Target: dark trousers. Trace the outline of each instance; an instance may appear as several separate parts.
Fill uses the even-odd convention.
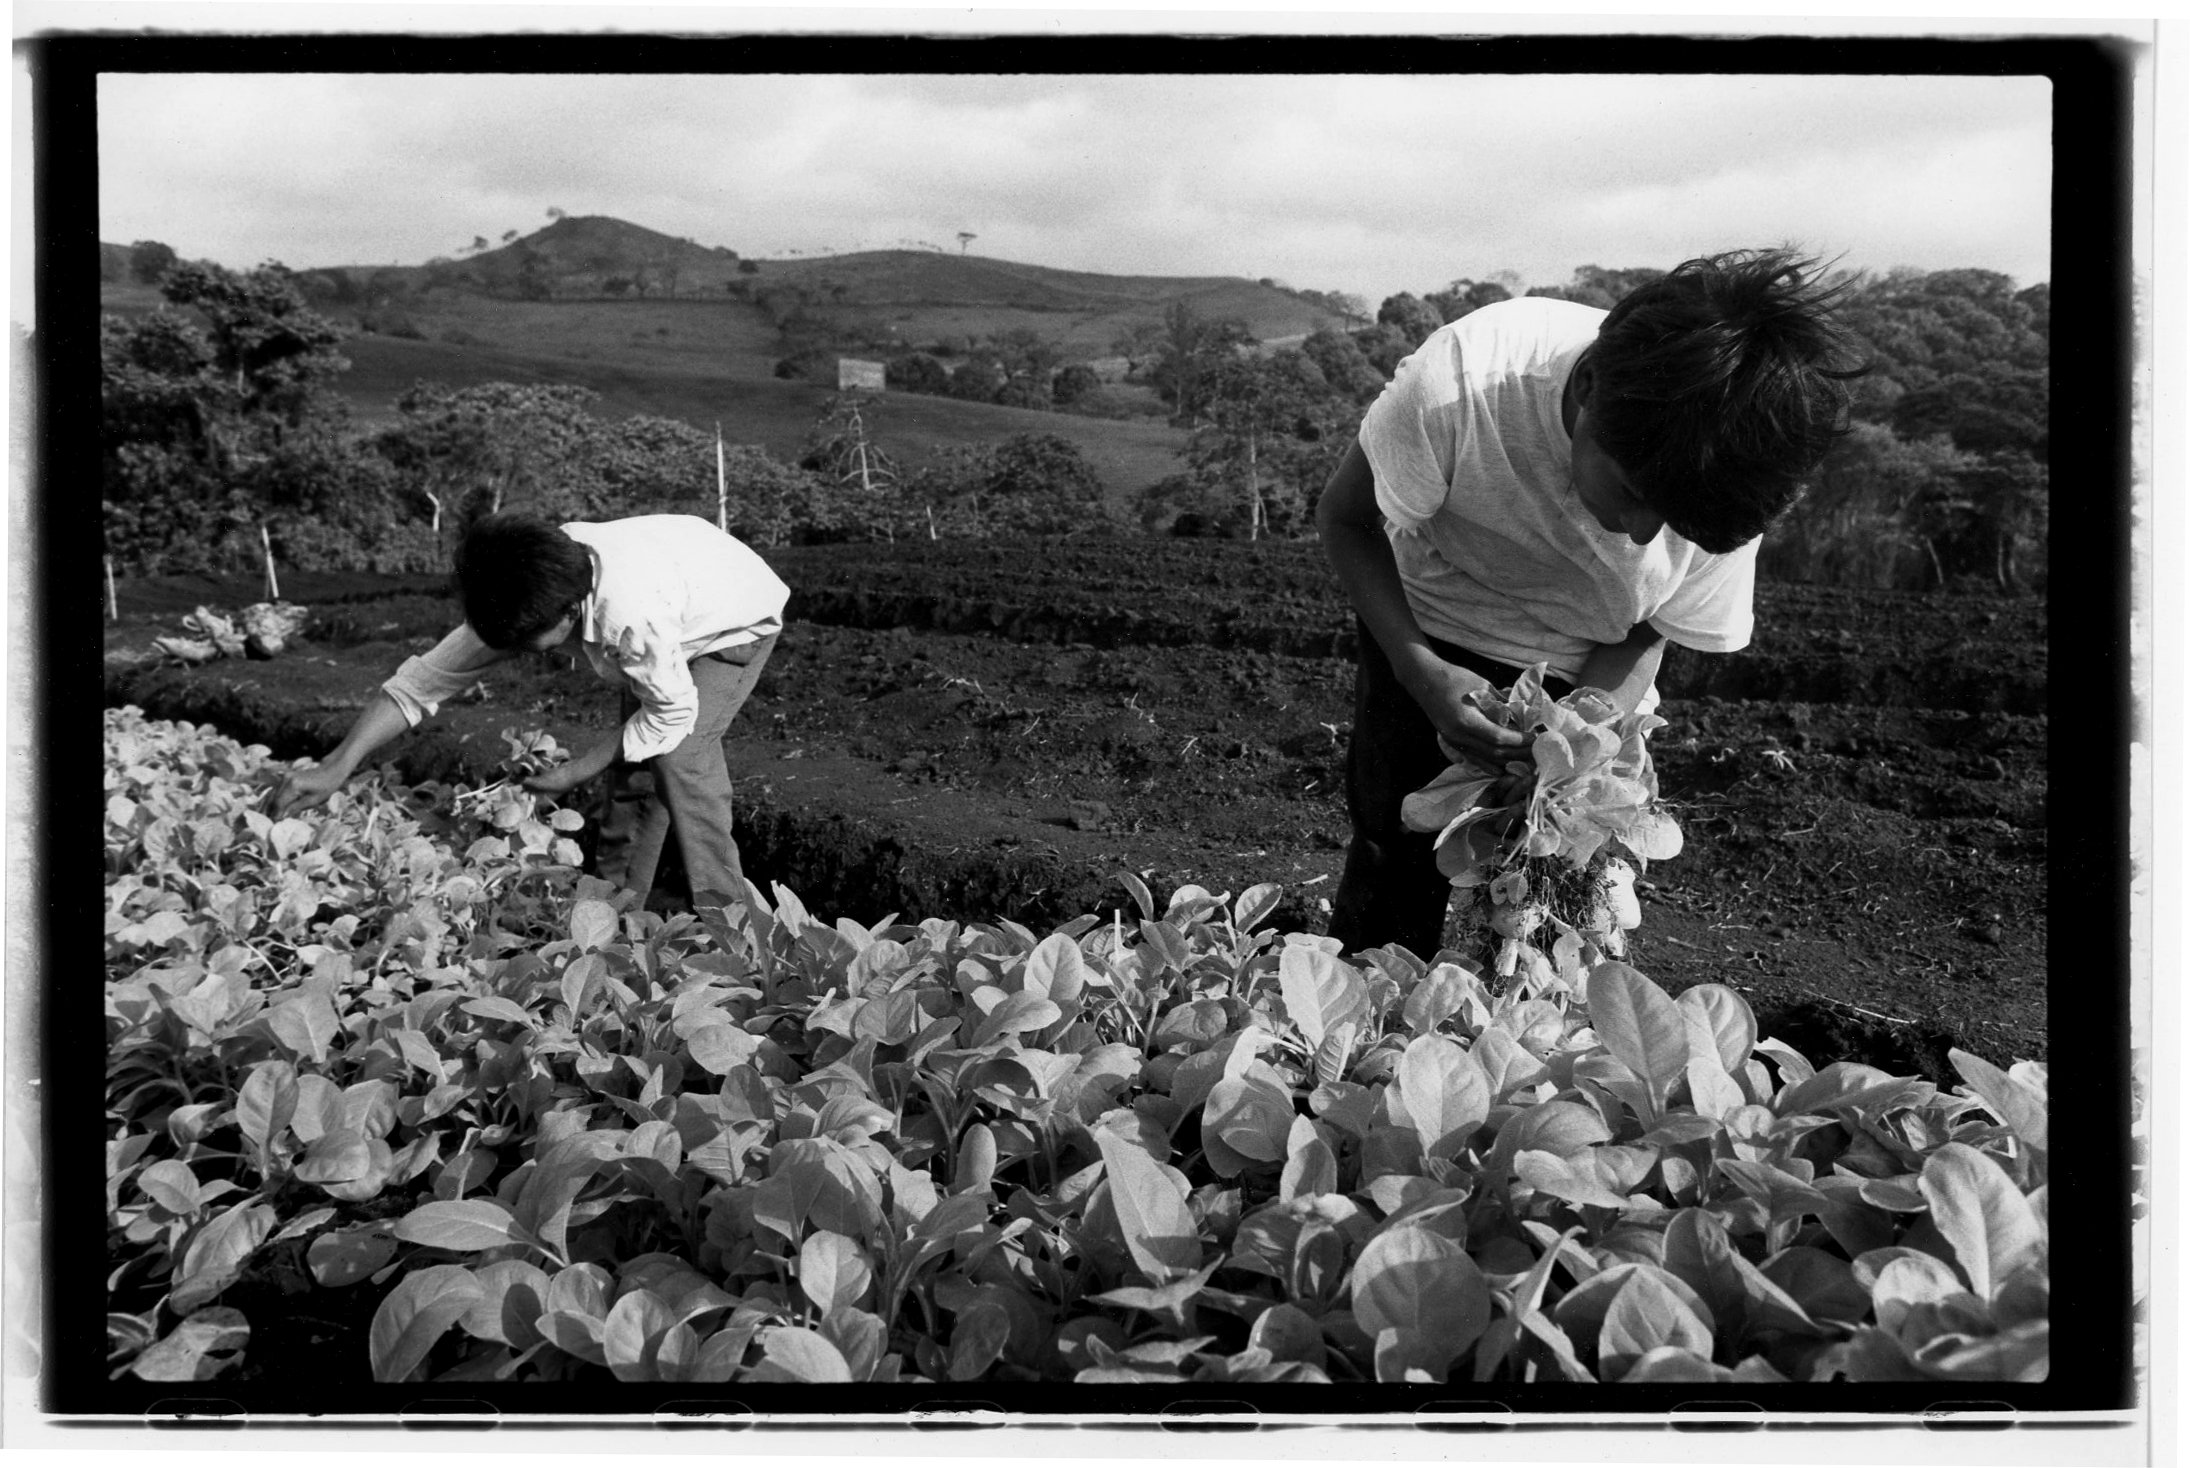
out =
[[[1435,834],[1407,830],[1401,819],[1401,803],[1452,764],[1439,746],[1434,725],[1402,685],[1366,625],[1356,622],[1359,647],[1353,724],[1346,765],[1347,807],[1354,829],[1328,930],[1350,952],[1398,943],[1426,961],[1439,950],[1452,887],[1434,860]],[[1480,674],[1504,691],[1522,670],[1432,637],[1431,646],[1441,658]],[[1566,681],[1546,678],[1546,689],[1558,697],[1572,690]]]
[[[705,893],[738,894],[733,879],[742,876],[742,865],[733,834],[732,787],[724,744],[730,725],[757,683],[778,637],[772,634],[754,642],[695,659],[689,665],[699,702],[695,726],[676,747],[644,762],[652,789],[639,790],[638,767],[620,763],[612,769],[596,865],[600,875],[646,895],[651,891],[669,837],[673,832],[692,897]],[[625,692],[625,717],[635,710],[636,700]]]

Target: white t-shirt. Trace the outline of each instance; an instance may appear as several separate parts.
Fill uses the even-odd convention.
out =
[[[1594,646],[1621,642],[1645,620],[1671,641],[1703,651],[1731,651],[1746,645],[1751,634],[1756,540],[1726,555],[1710,555],[1666,527],[1647,546],[1600,527],[1578,498],[1571,479],[1572,440],[1562,421],[1561,400],[1568,376],[1607,313],[1555,298],[1529,297],[1491,304],[1439,329],[1405,361],[1366,415],[1359,435],[1409,604],[1425,633],[1511,665],[1549,664],[1551,672],[1573,680]]]
[[[688,515],[647,515],[600,523],[572,522],[560,527],[592,554],[595,590],[584,599],[573,637],[598,675],[613,681],[628,681],[640,704],[622,731],[624,759],[642,761],[675,748],[695,725],[699,703],[688,665],[692,659],[752,642],[780,630],[789,589],[754,551],[707,520]],[[407,659],[382,687],[413,726],[512,653],[488,648],[467,623],[455,629],[430,651]]]

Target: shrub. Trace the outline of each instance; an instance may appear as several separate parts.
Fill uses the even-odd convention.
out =
[[[1101,381],[1093,368],[1083,363],[1072,363],[1060,369],[1051,385],[1051,398],[1060,407],[1070,407],[1080,402],[1101,386]]]
[[[808,348],[797,351],[778,360],[773,368],[773,375],[780,379],[823,382],[833,385],[837,374],[837,356],[836,352],[815,348]]]
[[[1005,385],[1005,375],[999,366],[988,360],[970,360],[960,363],[951,374],[946,394],[952,398],[977,402],[996,402]]]
[[[940,396],[948,391],[950,371],[935,357],[925,352],[913,351],[891,358],[885,363],[885,381],[888,387],[907,392]]]

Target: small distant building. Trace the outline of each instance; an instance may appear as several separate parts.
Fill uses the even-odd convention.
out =
[[[838,358],[838,391],[867,390],[879,392],[885,390],[885,364],[881,362],[844,358]]]

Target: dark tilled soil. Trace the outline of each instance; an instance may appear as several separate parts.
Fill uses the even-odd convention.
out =
[[[1320,929],[1348,834],[1339,786],[1351,704],[1351,617],[1312,546],[1139,541],[802,548],[768,554],[797,589],[791,625],[732,744],[741,778],[741,846],[752,876],[788,885],[817,910],[854,916],[1007,916],[1036,927],[1127,903],[1117,871],[1146,873],[1159,893],[1186,881],[1233,893],[1265,879],[1285,884],[1281,923]],[[2037,600],[1763,588],[1754,648],[1728,657],[1675,656],[1661,681],[1669,725],[1656,736],[1661,785],[1683,822],[1687,849],[1652,868],[1634,960],[1669,990],[1712,980],[1744,991],[1770,1031],[1820,1059],[1853,1058],[1944,1077],[1950,1043],[2002,1062],[2046,1056],[2046,613]],[[278,660],[178,669],[108,658],[106,699],[219,726],[289,755],[323,751],[394,663],[436,637],[451,613],[428,580],[339,579],[320,589],[299,576],[284,590],[323,609],[315,634]],[[542,727],[571,743],[615,718],[614,691],[587,673],[530,660],[489,676],[485,700],[460,703],[392,751],[410,778],[480,778],[500,756],[502,727]],[[107,647],[127,657],[199,601],[240,605],[256,588],[203,582],[130,584]]]

